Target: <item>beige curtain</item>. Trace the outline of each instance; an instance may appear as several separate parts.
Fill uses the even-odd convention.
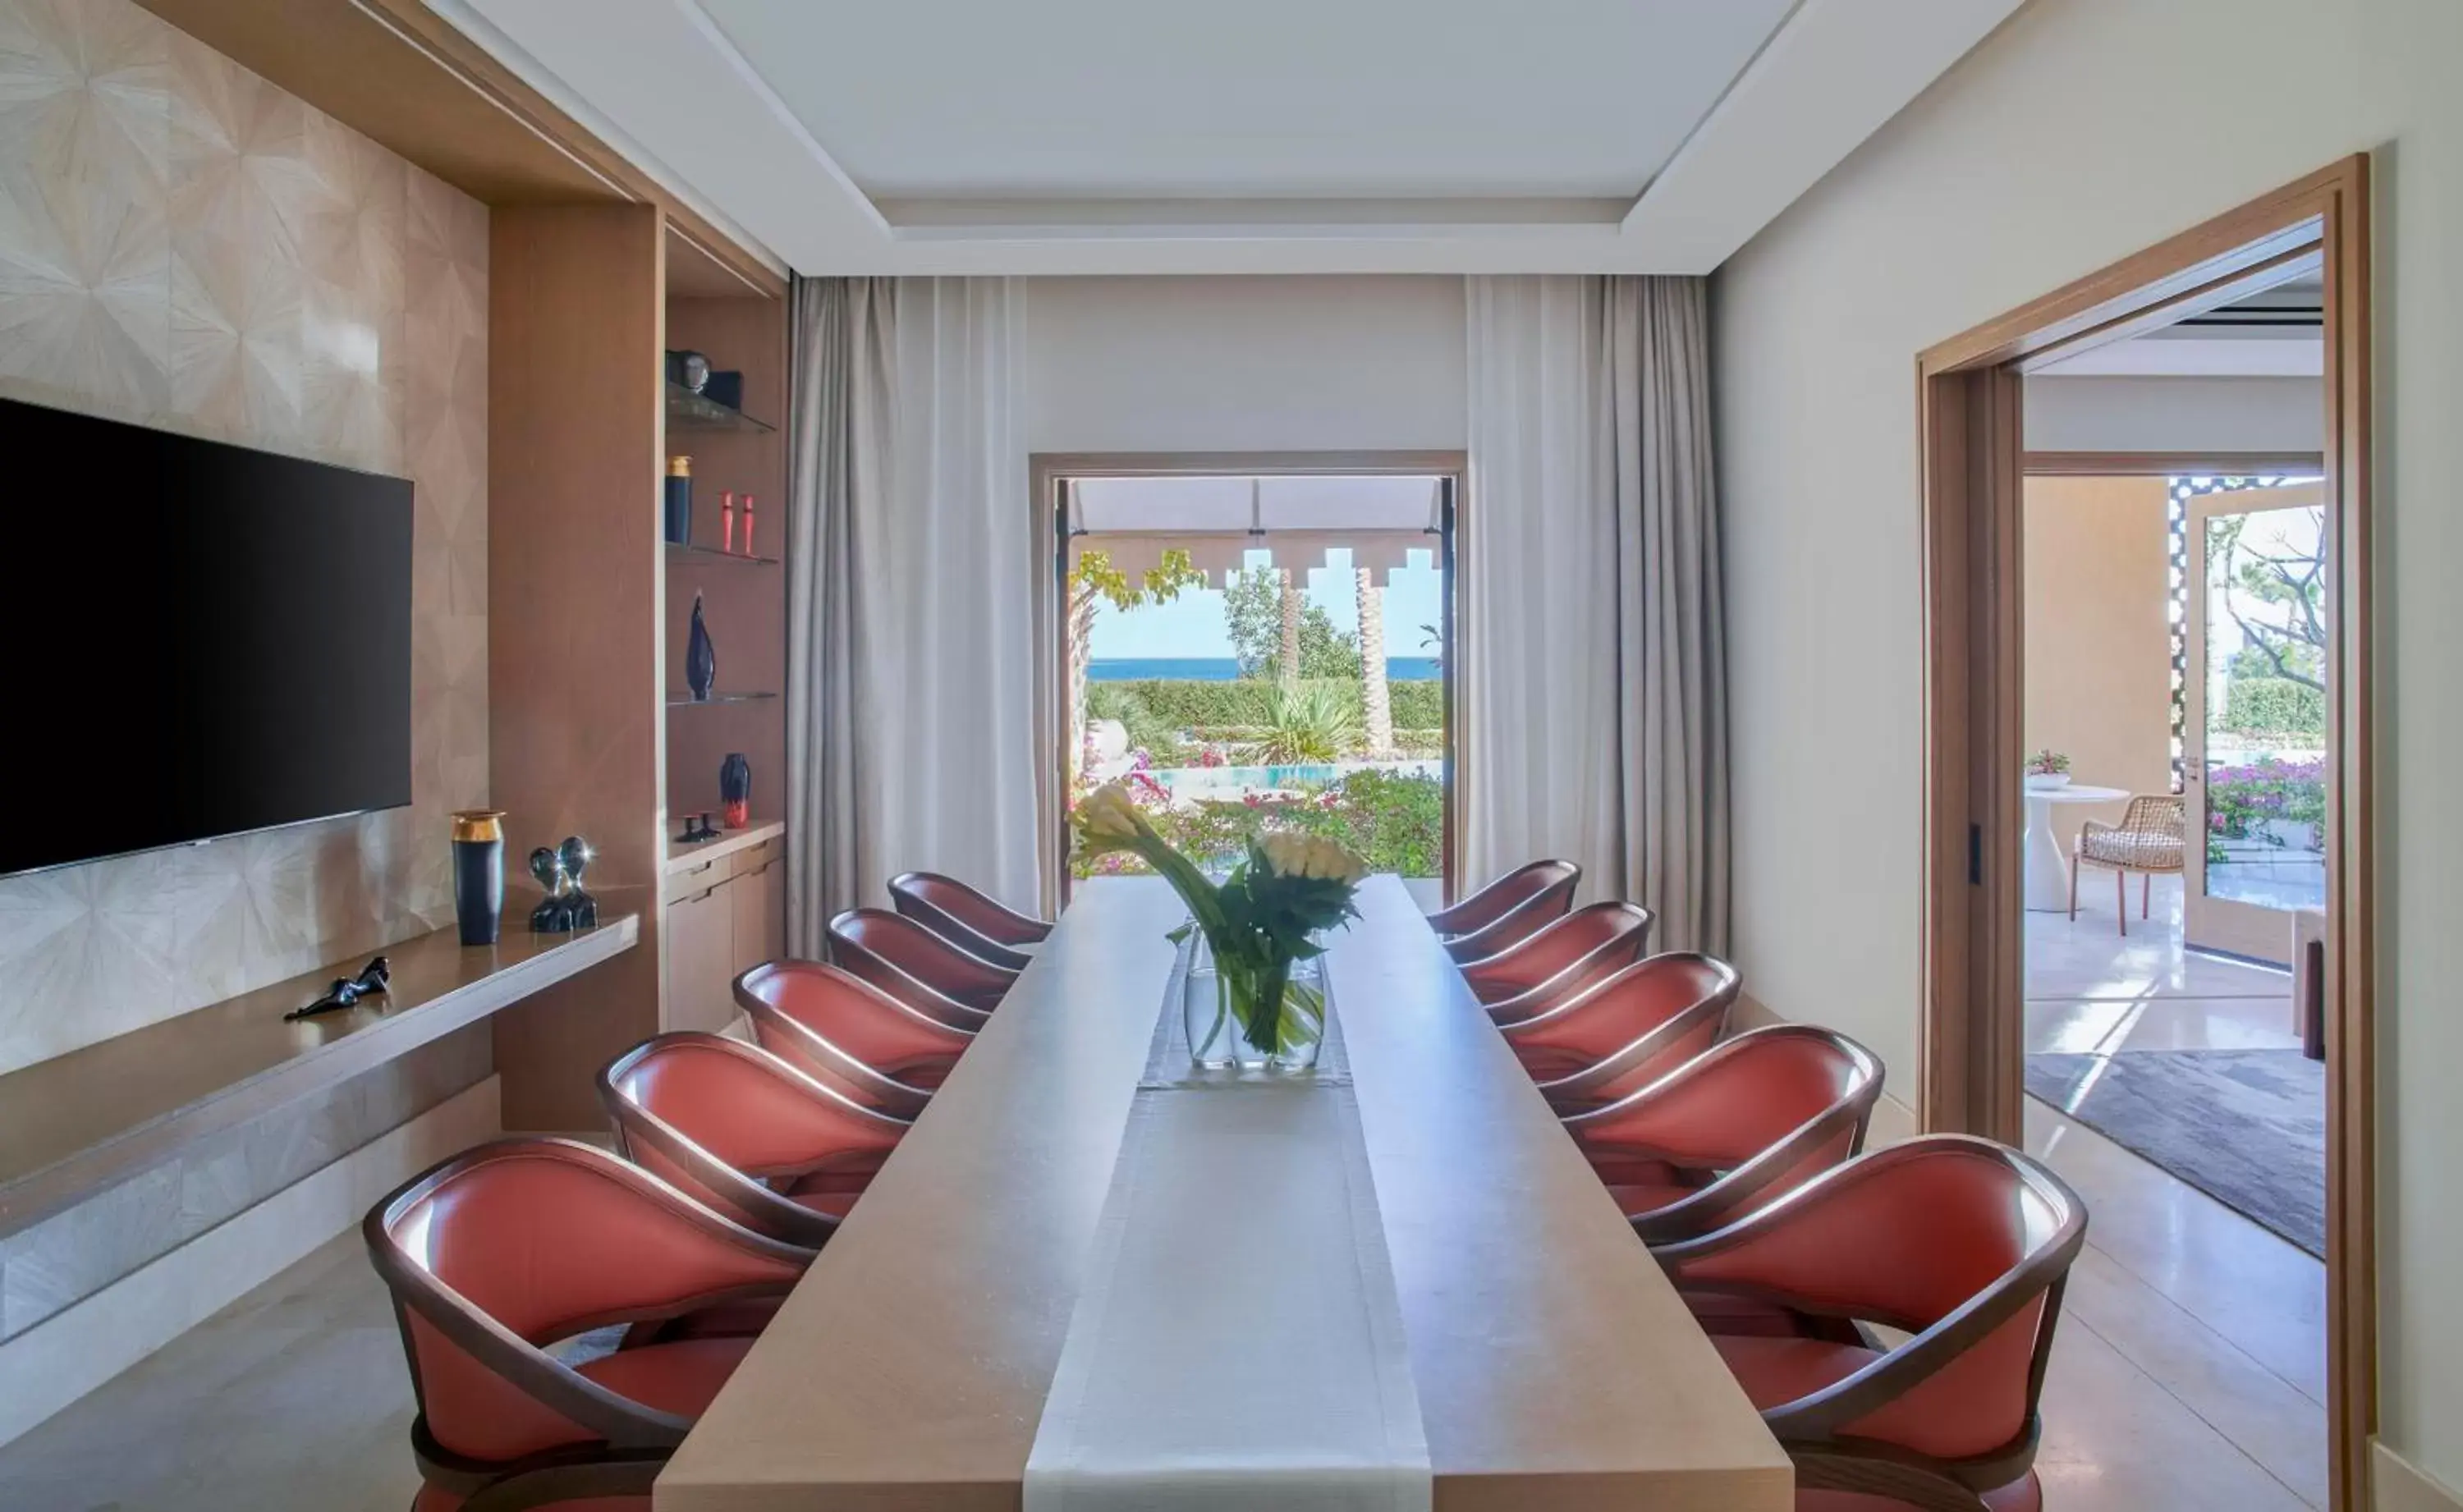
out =
[[[1471,885],[1537,856],[1563,856],[1584,867],[1586,897],[1626,897],[1658,911],[1654,949],[1727,949],[1730,875],[1726,687],[1720,551],[1711,438],[1706,284],[1696,277],[1471,277],[1469,281],[1471,483],[1460,531],[1463,881]]]
[[[796,292],[789,558],[789,944],[797,955],[818,955],[826,919],[845,906],[884,901],[887,878],[904,870],[945,871],[1025,911],[1038,906],[1043,751],[1039,741],[1036,534],[1014,418],[1018,302],[1008,279],[798,279]]]

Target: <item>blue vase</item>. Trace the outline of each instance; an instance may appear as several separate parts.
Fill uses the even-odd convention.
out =
[[[691,613],[686,677],[692,699],[697,702],[707,701],[710,697],[715,678],[715,651],[705,623],[702,595],[696,593]]]

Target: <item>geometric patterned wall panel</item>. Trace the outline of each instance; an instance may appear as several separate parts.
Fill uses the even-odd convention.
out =
[[[415,484],[413,798],[410,809],[0,881],[0,1072],[449,922],[448,812],[487,799],[486,572],[486,340],[488,225],[485,207],[124,0],[0,0],[0,394],[411,478]]]

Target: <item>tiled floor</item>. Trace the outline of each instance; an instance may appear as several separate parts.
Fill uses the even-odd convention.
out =
[[[385,1293],[355,1231],[338,1238],[120,1377],[0,1450],[0,1505],[16,1512],[403,1512],[419,1485],[406,1439],[414,1410],[398,1331]]]
[[[2324,1270],[2307,1254],[2057,1111],[2029,1099],[2027,1143],[2078,1188],[2092,1212],[2088,1249],[2073,1275],[2046,1393],[2042,1473],[2052,1512],[2118,1512],[2140,1508],[2274,1512],[2326,1505]],[[2284,974],[2184,952],[2180,947],[2178,884],[2158,883],[2154,917],[2120,938],[2109,904],[2083,908],[2075,925],[2060,914],[2028,916],[2026,1031],[2029,1049],[2107,1054],[2152,1048],[2297,1047]]]

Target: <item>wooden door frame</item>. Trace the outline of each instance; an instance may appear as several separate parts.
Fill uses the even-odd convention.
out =
[[[1030,495],[1035,511],[1038,556],[1053,566],[1043,589],[1052,634],[1041,638],[1056,647],[1066,629],[1068,562],[1057,490],[1063,479],[1244,476],[1430,476],[1450,485],[1449,509],[1434,552],[1446,588],[1441,603],[1441,668],[1445,727],[1442,758],[1447,795],[1441,851],[1442,894],[1449,904],[1458,893],[1459,815],[1463,810],[1464,776],[1459,748],[1461,646],[1454,571],[1468,502],[1469,456],[1465,450],[1329,450],[1323,451],[1039,453],[1030,455]],[[1057,854],[1046,862],[1047,908],[1057,912],[1068,894],[1066,812],[1060,814]],[[1058,716],[1064,724],[1068,705],[1068,669],[1065,656],[1056,664]],[[1057,791],[1065,797],[1067,753],[1063,751]]]
[[[1922,1011],[1919,1118],[1927,1129],[1976,1132],[2015,1143],[2023,1136],[2020,869],[2022,723],[2020,494],[2026,465],[2019,402],[2023,371],[2232,301],[2306,266],[2324,276],[2326,433],[2320,464],[2336,560],[2330,654],[2336,686],[2329,703],[2329,896],[2327,912],[2327,1225],[2330,1505],[2337,1512],[2366,1508],[2366,1454],[2377,1417],[2375,1210],[2371,520],[2371,344],[2369,160],[2358,154],[1930,348],[1917,356],[1924,610],[1924,881],[1919,895]]]

